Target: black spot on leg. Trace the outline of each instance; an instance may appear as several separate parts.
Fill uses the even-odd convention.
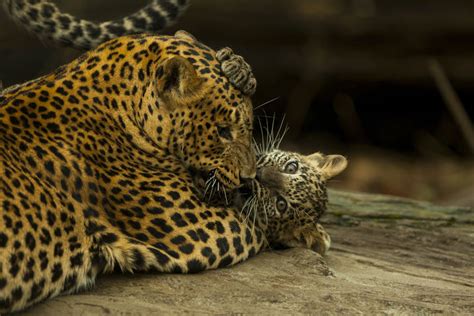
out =
[[[225,233],[225,229],[221,222],[217,221],[215,222],[216,226],[216,229],[219,234],[223,234]]]
[[[218,267],[220,268],[228,266],[233,263],[233,258],[231,256],[227,256],[223,258],[222,258],[220,262],[219,263]]]
[[[206,268],[204,264],[198,260],[196,259],[192,259],[187,262],[188,273],[195,273],[203,271]]]
[[[178,245],[183,244],[186,240],[186,238],[180,235],[179,235],[175,237],[174,237],[170,240],[173,244]]]
[[[133,260],[134,268],[140,270],[144,269],[145,265],[145,259],[143,253],[141,253],[138,249],[134,249],[133,252]]]
[[[64,292],[66,292],[72,289],[76,285],[77,281],[77,274],[75,273],[72,274],[67,276],[64,282],[63,289]]]
[[[193,252],[194,248],[193,244],[187,243],[186,244],[179,246],[179,250],[185,254],[191,254]]]
[[[241,242],[241,238],[239,237],[234,237],[233,240],[233,245],[235,249],[236,253],[237,256],[243,253],[244,251],[244,250],[243,246]]]
[[[200,240],[205,243],[206,243],[210,236],[202,229],[200,228],[198,229],[196,230],[198,231],[196,231],[198,235]]]
[[[8,236],[4,233],[0,232],[0,247],[4,248],[4,246],[5,248],[8,242]]]
[[[232,233],[237,233],[237,234],[241,232],[241,230],[240,225],[236,222],[238,221],[231,221],[229,224],[230,228]]]
[[[194,242],[198,242],[200,240],[198,235],[196,231],[192,230],[189,230],[187,233],[187,234]]]
[[[180,274],[183,273],[183,269],[178,265],[175,264],[170,270],[170,273]]]
[[[159,228],[165,233],[169,233],[173,231],[173,227],[167,224],[166,220],[160,218],[156,218],[150,221]]]
[[[229,244],[226,238],[220,238],[216,239],[216,244],[219,249],[219,255],[222,256],[226,254],[229,250]]]
[[[148,228],[147,226],[147,231],[154,237],[158,239],[161,239],[165,237],[166,235],[161,232],[160,232],[153,227],[149,226]]]
[[[59,263],[55,263],[52,269],[52,275],[51,280],[53,283],[59,280],[63,274],[62,265]]]
[[[154,254],[156,259],[157,259],[158,263],[159,263],[162,265],[166,265],[170,260],[168,257],[159,250],[154,248],[149,248],[150,251]]]
[[[249,250],[248,257],[249,258],[250,258],[256,255],[255,247],[254,249],[253,247]]]
[[[74,256],[73,255],[70,259],[71,268],[74,268],[82,265],[83,263],[83,253],[79,253]]]
[[[22,287],[19,286],[13,290],[11,295],[12,299],[11,298],[12,303],[18,302],[23,296],[23,291]]]
[[[44,289],[45,281],[45,280],[43,277],[39,282],[33,283],[33,284],[31,288],[30,297],[28,298],[28,302],[31,302],[37,299],[42,293]]]
[[[175,223],[177,227],[184,227],[188,225],[186,221],[183,219],[182,215],[178,213],[174,213],[171,217],[171,218]]]

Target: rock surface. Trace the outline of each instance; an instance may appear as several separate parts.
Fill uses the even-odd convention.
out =
[[[331,196],[332,206],[324,224],[333,239],[333,247],[324,259],[310,250],[298,249],[266,252],[234,267],[192,275],[139,274],[131,275],[110,275],[99,278],[93,290],[74,295],[58,297],[34,307],[20,315],[88,315],[213,314],[269,314],[274,315],[323,314],[327,315],[352,314],[427,314],[440,313],[474,315],[474,210],[437,207],[425,203],[388,197],[333,192]]]

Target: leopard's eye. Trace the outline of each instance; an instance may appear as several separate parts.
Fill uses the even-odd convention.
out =
[[[227,140],[231,141],[232,139],[232,134],[230,128],[225,126],[218,126],[217,128],[219,136]]]
[[[276,203],[276,207],[279,212],[284,212],[287,208],[288,205],[285,199],[281,197],[278,197]]]
[[[298,162],[294,161],[291,161],[285,165],[284,172],[290,174],[295,174],[298,170],[298,166],[299,168]]]

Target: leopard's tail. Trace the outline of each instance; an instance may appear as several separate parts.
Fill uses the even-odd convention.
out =
[[[82,50],[87,50],[96,47],[107,40],[121,36],[146,32],[157,32],[173,24],[188,7],[189,0],[151,0],[149,4],[132,14],[120,19],[98,23],[76,18],[69,14],[61,12],[55,4],[47,0],[28,1],[22,0],[4,0],[4,6],[8,14],[19,24],[30,32],[43,39]]]

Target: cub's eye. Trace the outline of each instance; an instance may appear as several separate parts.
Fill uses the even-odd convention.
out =
[[[219,136],[223,138],[228,140],[232,140],[232,136],[231,131],[229,127],[222,126],[218,126],[217,128]]]
[[[294,161],[287,163],[284,169],[284,172],[290,174],[295,174],[298,170],[298,166],[299,168],[298,162]]]
[[[281,197],[279,197],[277,198],[276,207],[279,212],[284,212],[287,208],[287,203],[285,199]]]

